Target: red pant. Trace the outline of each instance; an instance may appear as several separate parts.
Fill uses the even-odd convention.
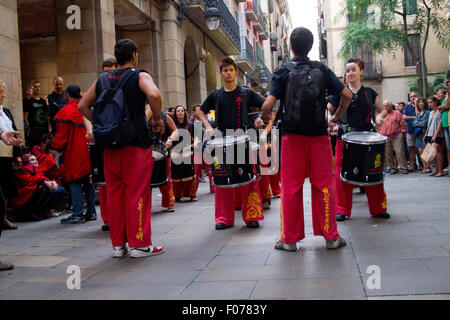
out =
[[[205,162],[201,153],[199,154],[197,154],[195,159],[198,159],[196,158],[201,157],[202,161],[202,164],[195,164],[194,162],[194,166],[196,181],[196,187],[198,191],[198,186],[200,182],[200,175],[202,170],[205,169],[207,173],[209,180],[210,189],[210,193],[214,193],[214,188],[212,179],[211,166],[205,163]]]
[[[166,158],[168,180],[168,182],[166,185],[159,187],[159,189],[162,195],[162,202],[161,206],[164,208],[173,208],[175,203],[175,199],[171,178],[171,160],[170,158]]]
[[[336,221],[335,192],[335,181],[333,173],[331,144],[328,136],[309,137],[296,134],[289,134],[282,137],[281,176],[282,199],[281,216],[281,241],[288,243],[295,243],[305,238],[304,227],[303,188],[304,180],[309,176],[311,185],[313,230],[315,235],[323,235],[326,240],[334,240],[339,238]]]
[[[342,139],[338,139],[336,143],[335,171],[337,192],[337,213],[345,214],[347,217],[351,217],[353,190],[354,185],[341,181],[340,174],[342,165],[343,147]],[[387,211],[387,203],[386,194],[384,190],[384,184],[377,185],[364,187],[368,201],[370,214],[373,216]]]
[[[267,200],[271,203],[270,181],[269,175],[264,174],[268,167],[267,149],[266,149],[265,145],[262,145],[259,151],[259,155],[261,160],[260,166],[266,170],[262,169],[261,172],[262,173],[259,182],[260,198],[261,196],[262,201]]]
[[[109,224],[109,208],[107,198],[107,189],[106,185],[101,185],[98,187],[99,193],[99,197],[101,216],[104,223],[105,224]]]
[[[151,192],[150,185],[152,172],[154,161],[151,148],[142,149],[130,146],[126,146],[118,149],[106,149],[104,153],[104,161],[105,177],[107,186],[107,195],[109,202],[110,234],[113,247],[124,245],[127,238],[130,247],[145,247],[151,245]]]
[[[280,172],[279,170],[276,174],[272,175],[269,176],[270,186],[272,191],[272,195],[275,196],[279,196],[281,193],[281,188],[280,183],[281,179]]]
[[[173,190],[175,197],[175,199],[179,200],[184,197],[188,197],[192,199],[195,198],[197,193],[196,190],[197,182],[196,184],[196,179],[195,176],[193,180],[180,182],[178,181],[172,181]]]
[[[257,221],[264,220],[264,212],[262,206],[262,202],[259,193],[258,181],[256,181],[248,185],[232,188],[215,188],[215,223],[223,223],[229,226],[234,226],[235,210],[236,203],[240,201],[242,209],[242,218],[246,224],[251,221]]]

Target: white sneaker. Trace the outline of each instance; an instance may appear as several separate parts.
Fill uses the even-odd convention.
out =
[[[332,250],[333,250],[346,246],[346,242],[344,238],[341,237],[335,240],[326,240],[326,245],[327,249]]]
[[[163,247],[147,246],[149,247],[137,248],[131,248],[131,258],[138,258],[152,256],[163,254],[165,251]]]
[[[125,246],[118,246],[113,248],[114,253],[113,256],[115,258],[121,258],[127,255],[128,253],[128,248]]]

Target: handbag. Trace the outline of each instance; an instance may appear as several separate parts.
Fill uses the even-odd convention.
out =
[[[430,143],[428,143],[425,148],[421,155],[421,159],[428,165],[434,161],[436,157],[436,152],[437,154],[436,148]]]
[[[422,131],[422,128],[421,127],[418,127],[414,128],[414,136],[416,137],[420,135]]]

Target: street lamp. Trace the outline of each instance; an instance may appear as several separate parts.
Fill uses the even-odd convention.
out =
[[[261,79],[261,87],[265,92],[268,89],[269,85],[269,81],[267,77],[265,76],[264,75]]]
[[[204,2],[207,9],[205,12],[206,25],[211,32],[217,30],[220,24],[220,19],[222,15],[220,11],[216,6],[216,0],[201,0]],[[183,21],[185,13],[188,7],[192,4],[193,0],[180,0],[179,14],[178,14],[177,18],[179,22],[180,26],[182,26]]]

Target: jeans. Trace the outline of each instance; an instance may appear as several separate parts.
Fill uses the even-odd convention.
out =
[[[96,213],[95,206],[95,191],[93,186],[90,182],[88,176],[79,179],[71,182],[70,187],[70,191],[72,200],[73,208],[73,215],[79,216],[84,214],[84,204],[82,192],[84,191],[87,203],[87,209],[89,213]]]

